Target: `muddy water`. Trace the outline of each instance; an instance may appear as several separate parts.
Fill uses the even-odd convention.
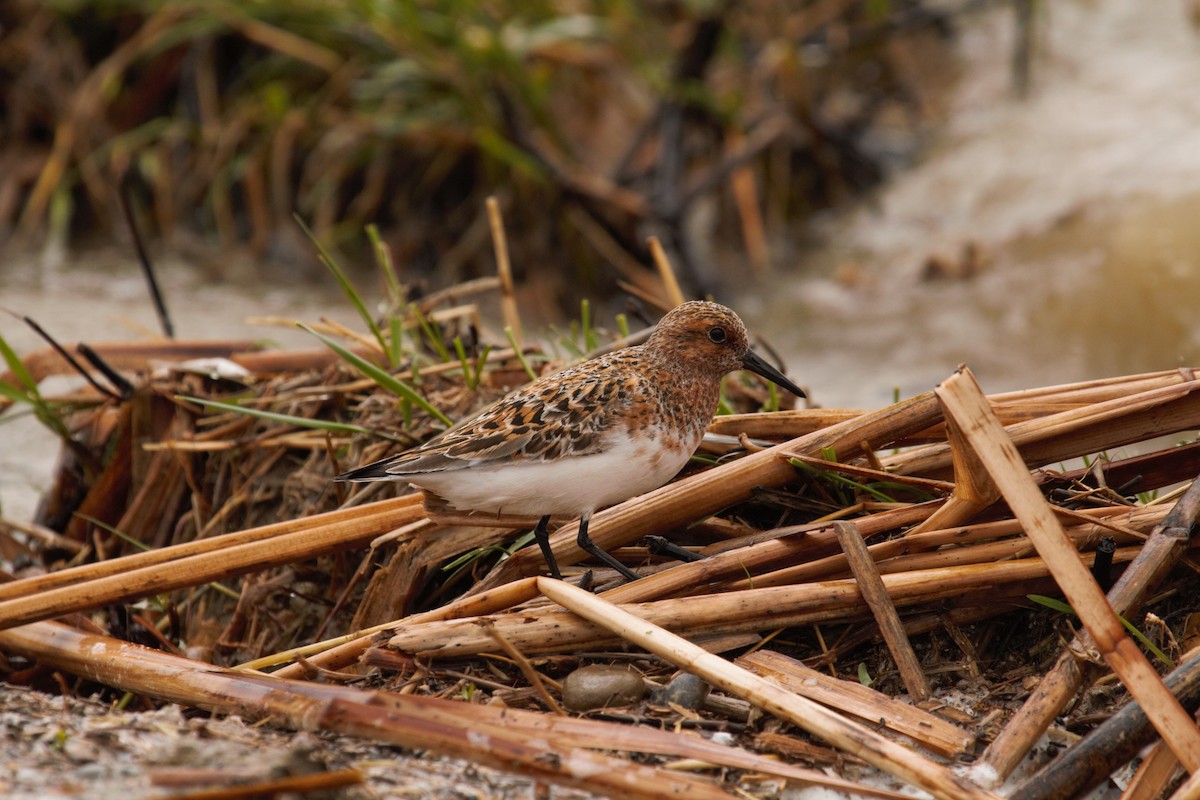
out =
[[[997,391],[1200,363],[1200,328],[1194,320],[1200,293],[1200,70],[1200,43],[1182,2],[1146,4],[1131,0],[1043,3],[1032,96],[1022,101],[1012,96],[1006,66],[1012,35],[1009,15],[992,13],[968,30],[959,42],[964,74],[953,95],[951,118],[922,164],[892,180],[878,195],[822,225],[823,245],[797,257],[792,279],[746,300],[751,316],[788,357],[791,372],[812,386],[816,400],[826,406],[876,407],[890,399],[896,386],[905,396],[930,388],[962,362],[972,366],[987,391]],[[926,263],[932,255],[956,269],[970,247],[982,263],[973,277],[927,280]]]
[[[960,42],[963,76],[953,95],[948,122],[922,164],[896,177],[871,200],[823,221],[818,232],[826,244],[802,254],[767,286],[749,287],[735,304],[785,357],[790,370],[824,406],[874,408],[890,402],[895,386],[906,396],[930,388],[961,363],[969,363],[989,392],[1200,363],[1200,163],[1200,43],[1182,2],[1141,3],[1136,0],[1062,0],[1041,5],[1033,94],[1021,102],[1010,91],[1008,62],[1013,32],[1007,12],[988,13],[965,30]],[[131,339],[157,328],[139,272],[126,251],[70,255],[56,266],[0,259],[0,305],[31,315],[62,339]],[[301,333],[246,325],[246,316],[279,314],[310,321],[329,314],[349,323],[345,302],[326,286],[295,285],[258,277],[237,280],[238,269],[224,268],[219,284],[195,265],[163,261],[162,273],[181,337],[265,337],[291,345],[307,341]],[[55,447],[34,422],[0,423],[0,504],[5,517],[29,518],[37,493],[48,484]],[[968,247],[978,253],[975,275],[926,279],[926,262],[936,256],[954,273]],[[0,315],[0,332],[23,353],[41,346],[21,324]]]

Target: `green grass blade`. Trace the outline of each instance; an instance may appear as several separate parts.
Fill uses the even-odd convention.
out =
[[[293,214],[296,221],[317,249],[320,259],[332,275],[345,295],[376,339],[385,355],[391,353],[381,330],[366,305],[361,295],[337,262],[321,243],[299,214]]]
[[[5,397],[15,404],[20,404],[31,403],[31,399],[28,392],[4,381],[0,381],[0,396]]]
[[[403,333],[403,319],[399,316],[392,315],[388,319],[391,349],[389,356],[389,363],[395,365],[399,365],[404,356]]]
[[[410,307],[412,313],[417,320],[420,327],[430,345],[438,355],[442,363],[450,362],[451,358],[449,351],[443,339],[437,332],[428,318],[420,312],[419,308],[414,303]]]
[[[779,411],[779,394],[777,386],[773,383],[767,380],[768,398],[760,408],[760,412],[769,413]]]
[[[460,336],[456,336],[453,341],[454,348],[459,361],[464,382],[468,390],[474,391],[476,387],[473,381],[474,373],[470,366],[465,347]]]
[[[1153,643],[1135,626],[1122,616],[1118,615],[1118,618],[1127,631],[1158,659],[1170,669],[1175,669],[1175,662]],[[1072,606],[1062,601],[1042,595],[1031,594],[1026,597],[1033,602],[1046,607],[1074,617],[1078,616]]]
[[[519,362],[531,381],[537,380],[538,376],[534,371],[526,359],[519,344],[516,340],[515,334],[511,326],[505,326],[504,331],[509,343],[515,354]]]
[[[591,352],[598,346],[598,342],[591,318],[590,302],[586,298],[581,301],[581,331],[583,342],[583,348],[585,352]]]
[[[6,397],[15,404],[28,404],[41,424],[65,442],[71,441],[71,433],[61,416],[41,395],[37,387],[37,382],[16,353],[2,336],[0,339],[0,356],[21,385],[20,387],[0,380],[0,395]]]
[[[630,334],[629,324],[627,316],[623,313],[618,313],[615,318],[619,333],[622,338],[627,338]]]
[[[933,493],[926,491],[915,486],[899,482],[881,481],[877,481],[867,485],[882,491],[889,489],[898,492],[905,492],[914,496],[916,500],[921,502],[934,500],[936,497]]]
[[[567,353],[572,361],[576,361],[582,358],[585,354],[579,343],[581,340],[579,334],[579,327],[577,321],[571,320],[568,331],[559,335],[557,340],[559,344]]]
[[[37,382],[16,353],[2,336],[0,338],[0,352],[8,368],[14,375],[25,389],[29,397],[38,397]]]
[[[1035,594],[1026,595],[1030,601],[1056,611],[1075,616],[1075,611],[1068,603],[1051,597]]]
[[[864,662],[860,662],[857,667],[858,679],[861,685],[868,687],[872,686],[875,682],[874,678],[871,677],[867,666]]]
[[[789,463],[796,468],[818,476],[830,482],[831,484],[853,489],[869,495],[880,502],[896,502],[895,498],[888,495],[874,485],[862,483],[836,471],[824,469],[812,464],[796,459],[789,459]]]
[[[356,425],[308,418],[268,411],[226,402],[204,399],[191,396],[176,395],[176,399],[197,404],[210,409],[239,413],[266,420],[310,429],[371,435],[377,435],[375,431]]]
[[[366,232],[374,250],[377,266],[383,274],[392,305],[397,308],[404,302],[404,291],[396,272],[390,249],[383,241],[377,226],[373,223],[366,226]]]
[[[1130,622],[1123,617],[1118,617],[1126,629],[1148,650],[1169,669],[1173,670],[1176,665],[1174,661],[1155,645],[1137,628]]]
[[[413,388],[383,369],[353,353],[328,337],[319,333],[306,325],[300,324],[300,328],[317,337],[344,360],[364,375],[370,378],[380,386],[390,391],[398,397],[407,399],[433,416],[448,427],[454,423]]]
[[[486,345],[477,357],[471,385],[473,390],[479,386],[489,356],[493,349],[492,345]]]

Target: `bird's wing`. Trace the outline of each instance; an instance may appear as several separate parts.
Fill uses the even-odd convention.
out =
[[[602,362],[587,362],[588,369],[575,368],[537,381],[490,406],[465,423],[458,425],[417,448],[345,473],[338,479],[356,481],[400,478],[424,473],[456,470],[503,462],[538,461],[595,453],[603,449],[602,434],[632,402],[637,383],[636,378],[619,379],[605,372]]]

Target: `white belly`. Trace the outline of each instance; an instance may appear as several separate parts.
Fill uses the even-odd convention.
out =
[[[603,453],[539,462],[511,462],[421,475],[410,481],[414,485],[436,493],[457,510],[537,516],[545,515],[580,516],[657,488],[677,474],[693,452],[694,446],[664,450],[662,437],[653,442],[623,436]]]

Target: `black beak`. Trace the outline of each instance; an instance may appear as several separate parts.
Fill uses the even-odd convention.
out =
[[[774,367],[769,364],[751,350],[747,350],[742,360],[742,368],[765,378],[801,398],[806,398],[805,392],[793,383]]]

